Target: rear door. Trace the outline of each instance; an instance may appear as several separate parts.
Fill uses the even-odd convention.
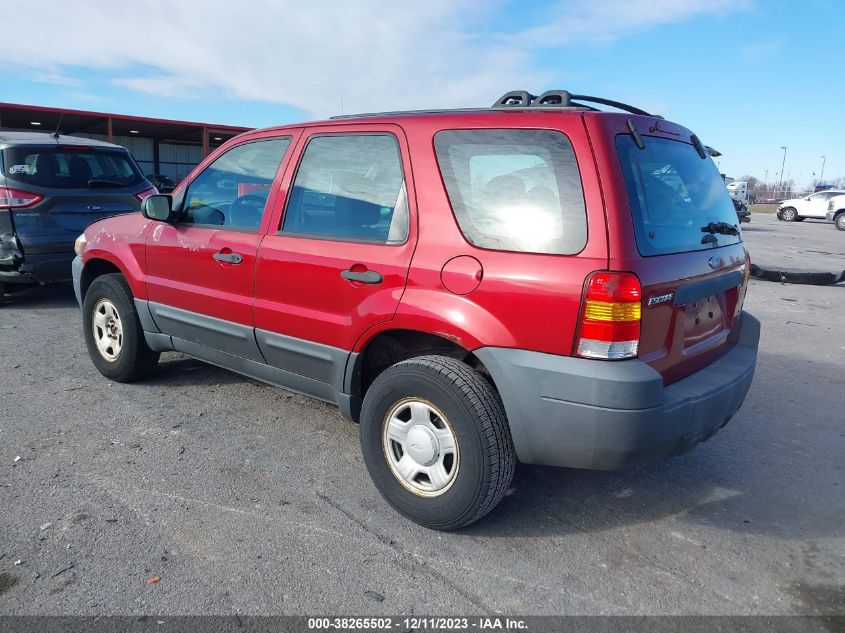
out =
[[[208,164],[174,196],[174,207],[180,210],[176,224],[159,223],[148,233],[146,249],[147,287],[151,313],[161,331],[178,339],[257,361],[263,360],[253,337],[253,298],[256,255],[266,227],[265,208],[271,208],[277,194],[283,159],[293,140],[292,135],[249,139],[224,151]]]
[[[58,253],[71,253],[74,240],[90,223],[108,216],[139,210],[142,196],[150,193],[150,186],[140,173],[128,153],[123,149],[80,145],[49,145],[15,145],[3,150],[3,173],[7,187],[42,199],[34,204],[10,210],[15,230],[27,255],[34,256]]]
[[[609,220],[609,227],[617,229],[611,237],[611,269],[635,271],[642,285],[642,323],[639,357],[661,372],[666,383],[680,379],[709,363],[725,352],[736,338],[748,275],[747,258],[734,207],[715,165],[706,152],[699,153],[688,132],[665,122],[639,119],[633,125],[644,131],[672,130],[662,135],[642,136],[644,147],[640,148],[626,126],[611,127],[607,138],[616,154],[615,168],[608,181],[616,184],[607,213],[619,220]]]
[[[256,272],[255,335],[269,364],[340,388],[346,359],[356,340],[369,327],[392,318],[403,292],[416,238],[413,199],[407,192],[413,189],[405,139],[400,128],[390,125],[358,125],[309,129],[303,136],[297,167],[289,185],[283,217],[275,222],[261,246]]]

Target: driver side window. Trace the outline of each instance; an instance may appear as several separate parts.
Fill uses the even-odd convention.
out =
[[[179,223],[209,226],[216,226],[257,231],[262,219],[272,184],[291,139],[286,137],[250,142],[236,146],[219,157],[207,167],[188,185],[181,208]]]

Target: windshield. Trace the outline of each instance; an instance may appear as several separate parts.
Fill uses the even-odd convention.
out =
[[[700,157],[693,145],[677,141],[653,137],[644,137],[645,149],[639,149],[631,135],[625,134],[616,136],[616,145],[630,203],[638,250],[644,256],[701,250],[741,242],[736,211],[716,166],[711,159]]]
[[[3,150],[4,177],[28,186],[63,189],[82,189],[90,187],[124,187],[133,185],[142,180],[142,176],[126,151],[88,147],[38,146],[17,146]]]

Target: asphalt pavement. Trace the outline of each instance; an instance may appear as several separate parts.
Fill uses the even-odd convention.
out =
[[[360,455],[356,426],[343,420],[335,408],[175,354],[164,354],[158,375],[142,383],[122,386],[96,373],[82,341],[80,314],[68,284],[37,288],[8,297],[0,312],[0,614],[485,614],[845,614],[845,285],[814,287],[752,281],[745,306],[763,323],[757,374],[745,405],[725,429],[689,454],[646,467],[611,473],[520,466],[508,496],[488,518],[459,533],[444,534],[420,528],[391,511],[370,482]],[[743,232],[755,263],[790,261],[790,267],[845,269],[845,234],[824,223],[785,224],[757,213]]]

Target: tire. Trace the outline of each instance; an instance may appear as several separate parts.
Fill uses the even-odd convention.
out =
[[[798,217],[797,210],[791,207],[787,207],[782,209],[780,213],[780,218],[784,221],[791,222],[796,220]]]
[[[6,285],[5,282],[0,282],[0,306],[2,306],[4,302],[5,293],[6,289]]]
[[[838,230],[845,231],[845,211],[837,215],[834,220],[835,225]]]
[[[155,369],[159,359],[159,353],[152,350],[147,346],[135,306],[131,290],[124,277],[116,273],[97,276],[87,291],[83,304],[83,333],[89,354],[97,370],[106,377],[118,382],[134,382],[150,375]],[[99,313],[98,326],[95,331],[95,313]],[[106,347],[111,342],[111,348]]]
[[[412,358],[393,365],[378,376],[365,395],[361,415],[360,438],[364,460],[374,484],[388,503],[401,514],[424,527],[446,531],[459,529],[487,515],[502,499],[513,477],[516,459],[509,428],[501,398],[491,384],[469,366],[452,358],[432,355]],[[411,459],[410,471],[436,459],[428,471],[403,479],[401,462],[407,457]],[[396,428],[403,425],[408,436],[401,442],[394,439]],[[443,440],[451,433],[454,444],[450,464],[448,439]]]

